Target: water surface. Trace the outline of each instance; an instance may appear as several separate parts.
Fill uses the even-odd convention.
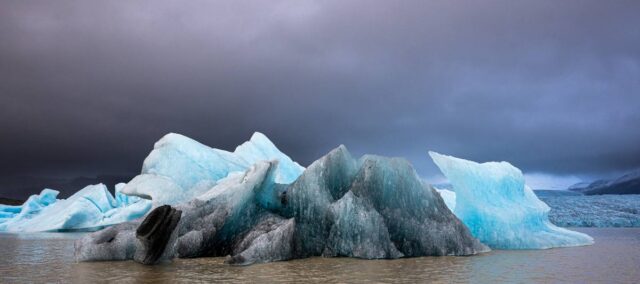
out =
[[[224,264],[224,258],[179,259],[167,265],[144,266],[131,261],[79,263],[73,262],[73,241],[83,234],[22,234],[18,235],[0,234],[0,283],[42,282],[66,282],[89,283],[108,281],[141,282],[222,281],[270,283],[310,281],[317,282],[431,282],[488,283],[521,282],[555,283],[560,282],[583,283],[640,283],[640,228],[581,228],[576,230],[587,233],[595,238],[596,244],[591,246],[542,250],[496,251],[472,257],[428,257],[391,260],[364,260],[345,258],[316,258],[243,266],[231,266]]]

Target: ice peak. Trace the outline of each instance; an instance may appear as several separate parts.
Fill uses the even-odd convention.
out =
[[[275,148],[275,146],[271,140],[264,134],[256,131],[256,132],[253,133],[250,139],[250,141],[255,142],[253,143],[269,144],[273,145]]]

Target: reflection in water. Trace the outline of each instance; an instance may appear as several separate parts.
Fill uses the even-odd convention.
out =
[[[484,283],[497,282],[570,282],[637,283],[640,278],[638,267],[640,263],[640,228],[578,229],[591,235],[597,240],[594,246],[544,250],[496,251],[473,257],[429,257],[392,260],[364,260],[345,258],[317,258],[244,266],[231,266],[224,264],[224,258],[179,259],[167,265],[144,266],[131,261],[80,263],[73,262],[73,241],[79,234],[0,235],[0,247],[3,255],[0,259],[0,282],[5,283],[50,281],[92,283],[98,281],[155,282],[197,281],[284,282],[314,281],[319,282],[476,282]]]

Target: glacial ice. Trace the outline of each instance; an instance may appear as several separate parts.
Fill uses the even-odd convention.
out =
[[[455,206],[453,210],[454,214],[464,222],[475,237],[492,248],[501,249],[541,249],[557,247],[587,245],[593,243],[593,239],[587,235],[558,227],[550,223],[548,216],[550,208],[543,202],[539,200],[533,192],[524,182],[524,177],[521,171],[507,162],[491,162],[479,164],[471,161],[443,155],[433,152],[429,152],[432,159],[451,183],[455,191]]]
[[[640,227],[640,195],[597,195],[589,196],[577,192],[561,190],[534,190],[535,195],[550,207],[549,219],[554,225],[562,227]],[[456,197],[455,192],[444,189],[436,189],[441,195],[450,210],[454,211]]]
[[[134,255],[134,260],[143,264],[149,265],[169,261],[175,253],[175,246],[173,246],[177,237],[178,230],[175,230],[182,216],[182,211],[176,209],[168,205],[163,205],[156,208],[150,212],[136,229],[137,246]]]
[[[190,200],[206,192],[216,185],[218,181],[235,172],[244,172],[252,165],[259,161],[268,160],[279,160],[279,165],[275,177],[276,182],[286,184],[293,182],[305,169],[280,151],[263,133],[255,132],[250,140],[240,145],[232,152],[211,148],[185,136],[173,133],[168,134],[155,143],[153,151],[145,159],[141,173],[128,183],[124,189],[123,193],[153,200],[154,207],[165,204],[176,205]]]
[[[0,211],[3,217],[0,221],[0,231],[13,232],[73,231],[78,230],[95,230],[111,225],[124,222],[142,217],[151,207],[151,202],[137,197],[126,196],[121,192],[124,184],[116,184],[115,199],[103,184],[98,184],[85,187],[67,199],[56,199],[59,192],[51,189],[45,189],[38,195],[31,196],[22,206],[0,207]]]
[[[256,132],[250,139],[231,152],[210,148],[180,134],[168,134],[158,141],[144,162],[142,172],[127,184],[117,184],[115,197],[111,196],[104,185],[87,186],[66,200],[56,200],[57,191],[47,189],[31,198],[21,206],[0,206],[0,231],[55,231],[104,229],[87,235],[76,242],[75,256],[78,261],[133,259],[144,264],[155,264],[177,257],[229,256],[227,263],[242,265],[315,256],[343,256],[372,259],[436,255],[471,255],[494,249],[528,249],[591,244],[593,240],[587,235],[556,227],[548,219],[549,209],[525,184],[521,171],[505,162],[480,164],[430,152],[434,161],[451,182],[455,191],[436,189],[422,181],[407,160],[369,155],[354,160],[344,146],[338,147],[305,169],[280,152],[264,135]]]
[[[293,182],[302,172],[304,168],[279,151],[267,137],[256,131],[250,140],[240,145],[232,152],[210,148],[182,135],[170,133],[155,143],[154,149],[144,161],[142,172],[127,184],[117,184],[115,198],[111,196],[103,185],[89,186],[81,190],[66,200],[56,200],[57,190],[46,189],[39,195],[33,195],[23,206],[14,206],[0,205],[0,231],[22,232],[76,230],[90,230],[133,220],[144,216],[151,208],[166,204],[174,205],[191,200],[205,192],[216,193],[208,191],[219,182],[241,174],[258,161],[267,160],[275,160],[279,162],[272,174],[273,182],[287,184]],[[139,198],[152,199],[152,203]]]
[[[549,218],[551,222],[559,226],[566,227],[640,227],[640,195],[593,195],[589,196],[583,195],[569,195],[561,196],[539,195],[539,198],[551,207]]]
[[[39,194],[30,196],[28,199],[23,205],[19,206],[4,205],[0,204],[0,231],[6,231],[7,223],[13,223],[19,219],[21,220],[28,219],[32,216],[40,212],[44,208],[56,202],[58,193],[57,191],[49,189],[45,189]]]
[[[208,192],[188,202],[175,206],[183,213],[175,231],[178,237],[169,240],[166,247],[175,253],[171,257],[191,258],[196,257],[233,255],[229,262],[239,264],[246,264],[287,259],[291,258],[289,242],[293,229],[293,223],[260,207],[256,201],[256,192],[266,183],[273,183],[272,177],[277,161],[260,161],[241,174],[234,174],[221,181]],[[132,222],[121,224],[86,236],[76,242],[75,258],[79,261],[114,260],[133,259],[135,254],[143,249],[143,245],[136,237],[136,229],[141,221],[137,220]],[[111,238],[111,242],[103,241]]]
[[[345,147],[341,146],[312,164],[291,184],[278,183],[281,178],[281,160],[259,161],[240,174],[231,174],[217,182],[215,186],[188,202],[176,205],[175,209],[181,211],[181,218],[175,230],[178,238],[167,240],[166,251],[153,254],[173,253],[174,257],[186,258],[208,256],[229,256],[228,263],[241,265],[314,256],[346,256],[370,259],[434,255],[472,255],[489,249],[473,237],[465,225],[452,214],[438,194],[429,186],[425,185],[405,159],[365,156],[358,160],[352,159]],[[77,261],[136,259],[135,255],[144,255],[140,239],[134,232],[140,221],[133,221],[88,235],[76,242],[76,257]],[[169,220],[144,221],[164,224]]]
[[[443,199],[446,205],[452,212],[455,210],[456,204],[456,193],[453,191],[445,189],[439,189],[435,188],[435,189],[440,195]]]

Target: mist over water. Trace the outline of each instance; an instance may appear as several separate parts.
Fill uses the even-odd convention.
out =
[[[502,251],[498,250],[472,257],[426,257],[391,260],[366,260],[347,258],[316,258],[242,266],[231,266],[224,263],[224,258],[177,259],[168,265],[146,266],[131,261],[121,262],[99,262],[77,263],[73,260],[73,241],[83,234],[26,234],[22,235],[0,234],[0,249],[3,253],[0,263],[0,283],[18,283],[26,279],[30,282],[62,282],[93,283],[102,281],[153,282],[220,281],[253,282],[261,283],[310,281],[315,282],[437,282],[467,282],[488,283],[521,282],[553,283],[560,282],[583,283],[633,283],[640,278],[640,272],[637,268],[640,263],[640,228],[580,228],[575,230],[589,234],[595,238],[595,245],[589,246],[540,250],[520,250]]]

